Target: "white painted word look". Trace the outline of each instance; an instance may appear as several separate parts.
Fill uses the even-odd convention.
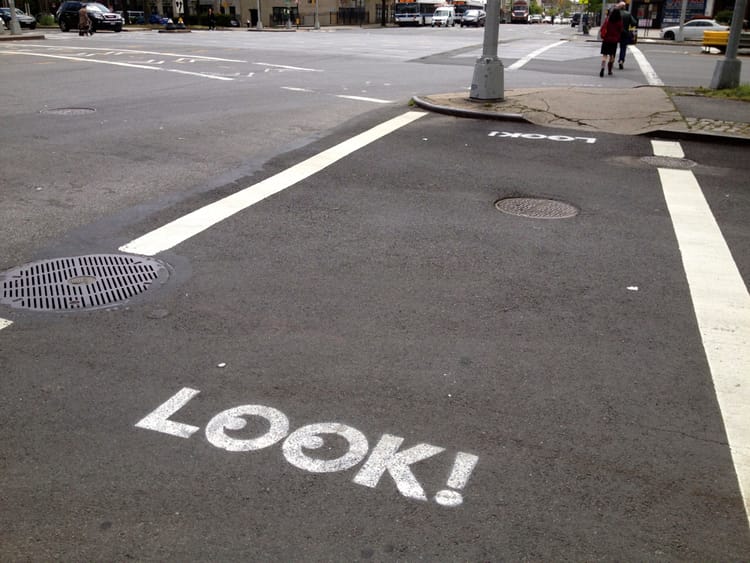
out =
[[[391,475],[400,493],[406,498],[428,501],[427,494],[409,467],[414,464],[443,452],[444,448],[423,443],[404,450],[399,449],[405,439],[385,433],[371,451],[366,437],[358,430],[342,423],[328,422],[307,425],[290,433],[289,420],[285,414],[275,408],[259,405],[242,405],[223,411],[212,418],[205,427],[205,437],[213,446],[232,452],[248,452],[266,448],[283,440],[282,451],[286,460],[296,468],[315,473],[343,472],[365,461],[353,479],[354,483],[372,488],[376,487],[386,472]],[[201,391],[185,387],[137,423],[136,427],[155,431],[186,439],[198,431],[199,427],[169,419]],[[460,491],[465,487],[478,460],[476,455],[458,451],[446,484],[448,488],[438,491],[434,499],[439,505],[451,507],[463,504],[463,496]],[[310,456],[304,451],[318,449],[324,446],[323,434],[338,435],[348,443],[348,451],[336,459],[318,459]],[[241,430],[247,426],[246,417],[260,417],[268,423],[268,429],[260,436],[244,439],[229,436],[226,431]]]
[[[512,138],[517,139],[519,138],[533,140],[547,140],[563,142],[582,141],[586,142],[588,144],[593,144],[596,142],[596,138],[583,137],[577,137],[562,135],[547,135],[536,133],[523,133],[499,131],[492,131],[487,135],[491,137],[504,138]]]

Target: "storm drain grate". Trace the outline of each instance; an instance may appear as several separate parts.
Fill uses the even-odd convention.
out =
[[[52,108],[41,110],[40,113],[57,115],[74,116],[87,114],[97,111],[93,108],[84,108]]]
[[[2,288],[0,303],[15,308],[37,311],[64,311],[97,309],[120,304],[146,291],[158,279],[165,280],[168,275],[167,268],[160,261],[142,256],[100,254],[43,260],[18,267],[0,274]]]
[[[495,207],[500,211],[504,213],[522,217],[542,219],[560,219],[573,217],[578,214],[578,209],[567,203],[550,199],[530,197],[510,197],[499,200],[495,203]]]

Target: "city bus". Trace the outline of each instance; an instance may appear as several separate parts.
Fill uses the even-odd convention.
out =
[[[432,18],[436,8],[445,3],[441,1],[432,2],[428,1],[413,1],[411,2],[396,2],[394,6],[394,19],[396,24],[400,26],[409,25],[432,25]]]

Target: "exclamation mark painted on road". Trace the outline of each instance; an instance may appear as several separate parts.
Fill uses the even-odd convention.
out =
[[[478,461],[478,457],[472,454],[462,452],[458,452],[450,475],[447,482],[447,486],[451,488],[442,490],[437,493],[435,497],[435,501],[442,506],[451,507],[459,506],[463,501],[463,496],[460,491],[465,487]]]

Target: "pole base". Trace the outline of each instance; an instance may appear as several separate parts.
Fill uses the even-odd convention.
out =
[[[491,100],[496,101],[504,99],[504,68],[502,62],[499,58],[480,58],[476,60],[469,98],[477,100]]]
[[[738,88],[740,82],[741,60],[736,59],[725,59],[717,61],[710,87],[714,89]]]

